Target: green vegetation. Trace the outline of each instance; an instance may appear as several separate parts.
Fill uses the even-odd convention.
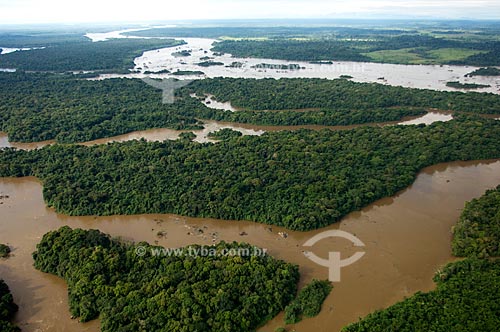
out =
[[[352,79],[353,77],[349,75],[340,75],[340,78],[343,79]]]
[[[18,306],[14,303],[12,295],[8,286],[4,281],[0,279],[0,331],[5,332],[17,332],[21,330],[16,326],[9,322],[13,319],[15,314],[18,310]]]
[[[402,49],[392,49],[369,52],[364,54],[376,62],[386,63],[409,64],[443,64],[466,60],[469,57],[478,54],[484,53],[486,51],[457,48],[440,48],[436,49],[420,48],[404,48]]]
[[[455,331],[474,332],[487,332],[496,331],[500,325],[500,274],[500,261],[479,260],[470,258],[463,261],[447,265],[442,271],[437,273],[434,279],[437,284],[437,289],[428,293],[418,293],[411,297],[388,308],[371,314],[359,322],[350,325],[344,328],[342,332],[426,332],[430,331],[443,332]]]
[[[228,53],[238,57],[253,57],[316,62],[332,60],[339,61],[359,61],[410,64],[451,64],[474,65],[500,65],[498,57],[500,53],[500,42],[485,43],[466,41],[459,41],[420,35],[401,35],[392,37],[382,37],[375,40],[330,38],[305,40],[287,39],[255,40],[225,40],[215,44],[212,50],[217,52]]]
[[[173,52],[171,55],[175,57],[186,57],[191,56],[191,51],[189,50],[181,50],[183,51]]]
[[[33,255],[36,269],[59,276],[67,282],[71,314],[84,322],[101,317],[101,331],[168,331],[175,332],[186,331],[241,332],[252,331],[279,313],[293,298],[296,292],[299,276],[298,267],[262,254],[260,250],[247,244],[233,244],[220,243],[214,246],[191,246],[182,248],[175,254],[154,256],[153,252],[163,253],[164,248],[151,246],[146,243],[125,244],[95,230],[86,231],[64,227],[58,230],[45,234]],[[243,254],[233,256],[232,252]]]
[[[302,289],[301,289],[298,295],[285,309],[285,324],[294,324],[302,320],[303,316],[309,318],[317,315],[320,313],[322,304],[330,293],[333,287],[329,281],[322,281],[314,280]]]
[[[305,41],[297,40],[288,40],[275,39],[271,40],[225,40],[214,44],[212,51],[224,53],[229,53],[236,57],[244,58],[249,57],[272,59],[277,59],[299,61],[339,60],[354,61],[370,61],[369,57],[363,55],[357,50],[350,46],[348,42],[341,41],[321,40],[309,40]]]
[[[331,65],[334,63],[331,61],[311,61],[308,63],[313,64],[327,65]]]
[[[5,258],[9,256],[11,251],[10,247],[4,244],[0,244],[0,258]]]
[[[287,64],[289,65],[283,64],[274,64],[262,63],[252,66],[251,67],[251,68],[258,69],[266,69],[285,70],[295,70],[306,69],[298,64]]]
[[[235,108],[250,110],[287,110],[317,108],[323,110],[348,113],[352,111],[365,111],[367,117],[370,110],[383,109],[390,114],[392,108],[403,108],[407,107],[430,108],[467,112],[481,114],[500,114],[500,96],[493,94],[450,92],[405,88],[373,83],[361,83],[353,82],[343,79],[332,80],[322,79],[252,79],[230,78],[216,78],[212,79],[199,80],[194,82],[184,89],[201,96],[207,94],[213,95],[220,102],[230,102]],[[231,118],[242,116],[243,112],[232,112]],[[340,124],[326,121],[322,124]],[[354,121],[348,124],[362,123]],[[290,112],[294,117],[299,115]]]
[[[184,41],[173,40],[137,39],[117,39],[101,42],[94,42],[88,41],[78,42],[62,43],[44,48],[23,52],[16,52],[3,55],[0,56],[0,68],[15,68],[20,70],[37,71],[52,71],[56,72],[79,71],[123,72],[127,73],[129,69],[134,67],[134,58],[138,57],[145,51],[160,48],[177,46],[184,43]]]
[[[239,62],[233,62],[229,65],[225,67],[232,68],[241,68],[243,67],[243,63]]]
[[[486,85],[473,83],[462,83],[458,81],[454,81],[450,82],[447,82],[445,86],[450,87],[458,89],[473,89],[486,88],[491,87],[490,85]]]
[[[189,76],[193,75],[194,76],[198,76],[205,75],[205,73],[201,71],[197,71],[183,70],[177,70],[177,71],[172,73],[172,75],[183,76]]]
[[[198,66],[205,67],[218,66],[222,66],[225,64],[221,62],[211,61],[205,61],[197,64]]]
[[[233,130],[229,128],[225,128],[218,131],[209,133],[207,137],[219,140],[228,140],[232,138],[239,137],[243,135],[241,132]]]
[[[303,130],[292,132],[275,132],[256,137],[245,136],[214,144],[199,144],[183,140],[149,143],[142,140],[89,147],[56,145],[33,151],[19,151],[8,149],[0,150],[0,176],[38,176],[44,184],[44,197],[48,205],[60,212],[71,215],[103,215],[157,213],[167,213],[232,220],[247,220],[279,225],[296,230],[310,230],[326,226],[380,198],[390,196],[411,184],[417,172],[430,165],[449,161],[500,158],[500,121],[461,116],[452,121],[425,126],[362,127],[345,131],[323,130],[319,131]]]
[[[500,76],[500,69],[493,67],[489,67],[485,68],[481,68],[474,71],[470,73],[465,75],[466,77],[481,76]]]
[[[467,203],[458,223],[453,232],[454,235],[452,245],[454,255],[462,257],[467,256],[476,256],[481,257],[500,256],[500,185],[494,190],[489,190],[481,197],[472,201]]]
[[[132,131],[166,127],[176,129],[187,129],[200,128],[196,119],[175,114],[183,113],[182,109],[195,109],[201,107],[196,101],[186,98],[173,104],[162,104],[161,91],[153,88],[139,80],[125,79],[114,79],[98,81],[88,81],[75,78],[70,75],[54,74],[33,74],[17,73],[0,73],[0,129],[8,133],[11,140],[26,142],[50,140],[55,139],[59,142],[81,142],[128,133]]]

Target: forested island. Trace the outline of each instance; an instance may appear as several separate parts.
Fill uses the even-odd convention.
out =
[[[18,310],[18,306],[14,302],[12,295],[8,286],[4,281],[5,280],[0,279],[0,331],[5,332],[16,332],[21,331],[17,326],[11,323],[12,320],[15,314]]]
[[[320,313],[322,304],[328,296],[333,288],[332,284],[327,280],[314,280],[299,291],[298,295],[285,309],[285,324],[294,324],[300,321],[304,318],[310,318],[316,316]]]
[[[299,278],[298,267],[276,259],[247,244],[222,242],[214,246],[191,246],[180,248],[181,253],[164,255],[161,247],[155,247],[143,242],[137,244],[121,242],[95,230],[86,231],[64,227],[44,235],[33,256],[36,269],[62,277],[68,285],[70,313],[83,322],[97,318],[101,318],[101,332],[128,331],[150,331],[251,332],[275,316],[295,297]]]
[[[144,51],[161,48],[172,47],[184,44],[186,42],[172,39],[116,39],[112,40],[97,42],[92,42],[89,40],[80,41],[62,42],[48,46],[42,49],[34,49],[28,52],[16,52],[5,54],[0,56],[0,68],[14,68],[19,70],[36,71],[52,71],[56,72],[75,71],[90,71],[128,73],[130,69],[134,67],[134,59],[142,55]]]
[[[500,325],[500,276],[499,243],[500,190],[500,186],[493,190],[489,190],[481,197],[467,203],[455,228],[452,246],[454,254],[467,259],[449,264],[435,274],[434,280],[437,285],[437,289],[427,293],[419,292],[411,297],[388,308],[371,314],[359,321],[344,328],[342,332],[382,332],[395,331],[399,332],[458,331],[490,332],[497,330]],[[496,259],[487,259],[491,256]]]
[[[458,89],[476,89],[492,87],[489,85],[480,84],[472,83],[462,83],[458,81],[451,81],[446,83],[446,86]]]
[[[304,130],[267,133],[259,137],[251,136],[238,137],[216,144],[199,144],[184,140],[149,143],[142,140],[91,147],[56,145],[33,151],[18,151],[10,149],[0,150],[0,176],[37,176],[44,184],[44,200],[59,212],[70,215],[100,215],[165,213],[233,220],[247,220],[283,226],[295,230],[311,230],[326,226],[380,198],[390,196],[411,184],[420,170],[427,166],[449,161],[500,158],[500,122],[476,117],[460,116],[456,119],[445,123],[415,126],[365,127],[344,131],[323,130],[319,131]]]

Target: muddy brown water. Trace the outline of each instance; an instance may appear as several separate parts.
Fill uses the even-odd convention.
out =
[[[212,239],[230,241],[244,241],[267,249],[272,256],[300,265],[302,286],[313,278],[327,279],[328,269],[315,264],[304,256],[303,251],[308,249],[321,257],[328,257],[328,252],[340,251],[345,259],[360,249],[348,241],[335,238],[324,239],[311,248],[303,247],[304,241],[326,230],[338,229],[352,233],[364,242],[366,255],[355,264],[341,270],[341,279],[325,302],[321,313],[316,318],[308,319],[290,328],[305,332],[339,331],[342,327],[375,310],[386,307],[418,291],[427,291],[433,289],[432,275],[444,264],[452,260],[450,247],[451,231],[466,201],[479,196],[487,189],[500,184],[500,160],[492,161],[458,162],[438,165],[422,170],[412,186],[392,197],[380,200],[358,212],[351,213],[339,223],[320,230],[309,232],[293,232],[274,226],[269,231],[269,226],[251,222],[190,218],[174,215],[153,215],[94,217],[70,217],[58,214],[43,203],[41,183],[35,178],[0,178],[0,195],[9,195],[0,203],[0,243],[7,243],[13,248],[12,257],[0,261],[0,275],[7,281],[20,308],[15,320],[25,332],[52,331],[99,331],[99,320],[84,324],[71,319],[68,309],[67,290],[64,281],[56,277],[42,273],[34,269],[31,255],[44,233],[66,225],[76,228],[95,229],[129,240],[155,242],[166,247],[178,247],[194,243],[211,245]],[[269,332],[284,324],[281,314],[258,331]],[[281,231],[289,233],[286,239],[277,234]],[[164,237],[158,238],[158,231],[167,233]],[[199,234],[198,229],[202,229],[204,234]],[[241,236],[242,231],[249,235]]]

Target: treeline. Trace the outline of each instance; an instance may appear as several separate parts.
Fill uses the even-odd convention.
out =
[[[56,72],[79,71],[120,72],[126,73],[134,67],[134,58],[141,56],[144,51],[181,45],[186,42],[178,40],[142,39],[114,39],[109,41],[93,42],[89,40],[81,41],[61,42],[54,45],[41,45],[46,48],[0,55],[0,68],[14,68],[19,70],[36,71],[51,71]]]
[[[298,295],[285,309],[285,324],[294,324],[302,320],[302,318],[310,318],[316,316],[320,313],[322,304],[330,293],[333,287],[328,280],[314,280],[299,291]]]
[[[305,41],[301,40],[277,39],[271,40],[226,40],[215,43],[212,49],[213,52],[228,53],[239,58],[255,57],[255,58],[278,59],[296,61],[313,61],[328,60],[347,61],[370,62],[370,58],[362,54],[360,50],[352,46],[351,42],[346,41],[328,40],[309,40]]]
[[[253,331],[279,313],[295,296],[299,276],[298,267],[265,255],[256,255],[260,251],[247,244],[234,243],[230,244],[222,242],[213,246],[191,246],[183,248],[184,254],[160,255],[152,252],[161,252],[165,248],[151,246],[147,243],[127,244],[114,239],[96,230],[86,231],[64,227],[58,230],[45,234],[33,255],[36,269],[59,276],[67,282],[71,314],[84,322],[97,318],[101,318],[101,331],[165,331],[178,332],[185,331],[214,332]]]
[[[473,200],[467,203],[453,232],[454,235],[452,244],[453,254],[460,257],[468,256],[489,257],[500,257],[500,185],[496,189],[488,190],[482,197]]]
[[[296,230],[309,230],[323,227],[339,220],[348,213],[359,209],[383,197],[391,196],[412,183],[418,171],[427,166],[448,161],[500,158],[500,121],[461,116],[450,122],[416,126],[363,127],[348,131],[310,130],[267,133],[259,137],[238,137],[216,144],[199,144],[183,140],[154,143],[135,141],[90,147],[56,145],[33,151],[17,151],[9,148],[0,152],[0,176],[38,176],[44,183],[44,197],[48,205],[60,212],[71,215],[103,215],[157,213],[167,213],[232,220],[247,220],[279,225]]]
[[[485,66],[500,66],[500,42],[487,41],[454,40],[416,34],[412,35],[388,36],[378,36],[372,39],[366,38],[310,38],[305,40],[287,39],[245,40],[224,40],[214,44],[212,51],[222,53],[228,53],[236,57],[242,58],[251,57],[300,61],[323,61],[327,60],[342,61],[373,62],[388,62],[382,58],[376,59],[369,57],[369,52],[413,49],[424,59],[433,55],[429,51],[452,48],[482,51],[475,54],[456,61],[444,58],[430,59],[434,62],[445,64]]]
[[[219,102],[230,102],[234,107],[250,110],[283,110],[315,108],[328,109],[340,111],[345,110],[356,110],[360,111],[396,107],[413,107],[432,108],[483,114],[500,114],[500,96],[493,94],[452,92],[405,88],[374,83],[358,83],[343,79],[332,80],[322,79],[252,79],[230,78],[216,78],[195,81],[184,89],[195,92],[199,95],[208,94],[214,95]]]
[[[188,97],[173,104],[162,104],[162,92],[139,80],[127,79],[114,79],[98,81],[80,80],[69,74],[18,73],[0,73],[0,130],[8,133],[12,141],[28,142],[50,140],[54,139],[64,143],[83,142],[105,137],[109,137],[134,131],[154,128],[197,129],[202,128],[193,116],[183,116],[182,113],[194,113],[195,108],[205,107]]]
[[[12,295],[8,286],[4,281],[5,280],[0,279],[0,331],[5,332],[17,332],[21,330],[11,322],[15,314],[18,310],[18,306],[14,303]]]

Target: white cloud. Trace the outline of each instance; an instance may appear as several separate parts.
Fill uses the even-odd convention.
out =
[[[418,0],[414,1],[392,0],[284,0],[232,0],[186,0],[176,1],[154,0],[92,0],[84,1],[50,0],[43,1],[29,0],[0,0],[0,23],[53,22],[76,22],[169,20],[182,19],[262,18],[298,18],[355,16],[360,17],[378,15],[387,17],[394,16],[426,16],[452,18],[466,17],[477,18],[500,18],[500,0],[456,0],[452,2],[439,0]]]

